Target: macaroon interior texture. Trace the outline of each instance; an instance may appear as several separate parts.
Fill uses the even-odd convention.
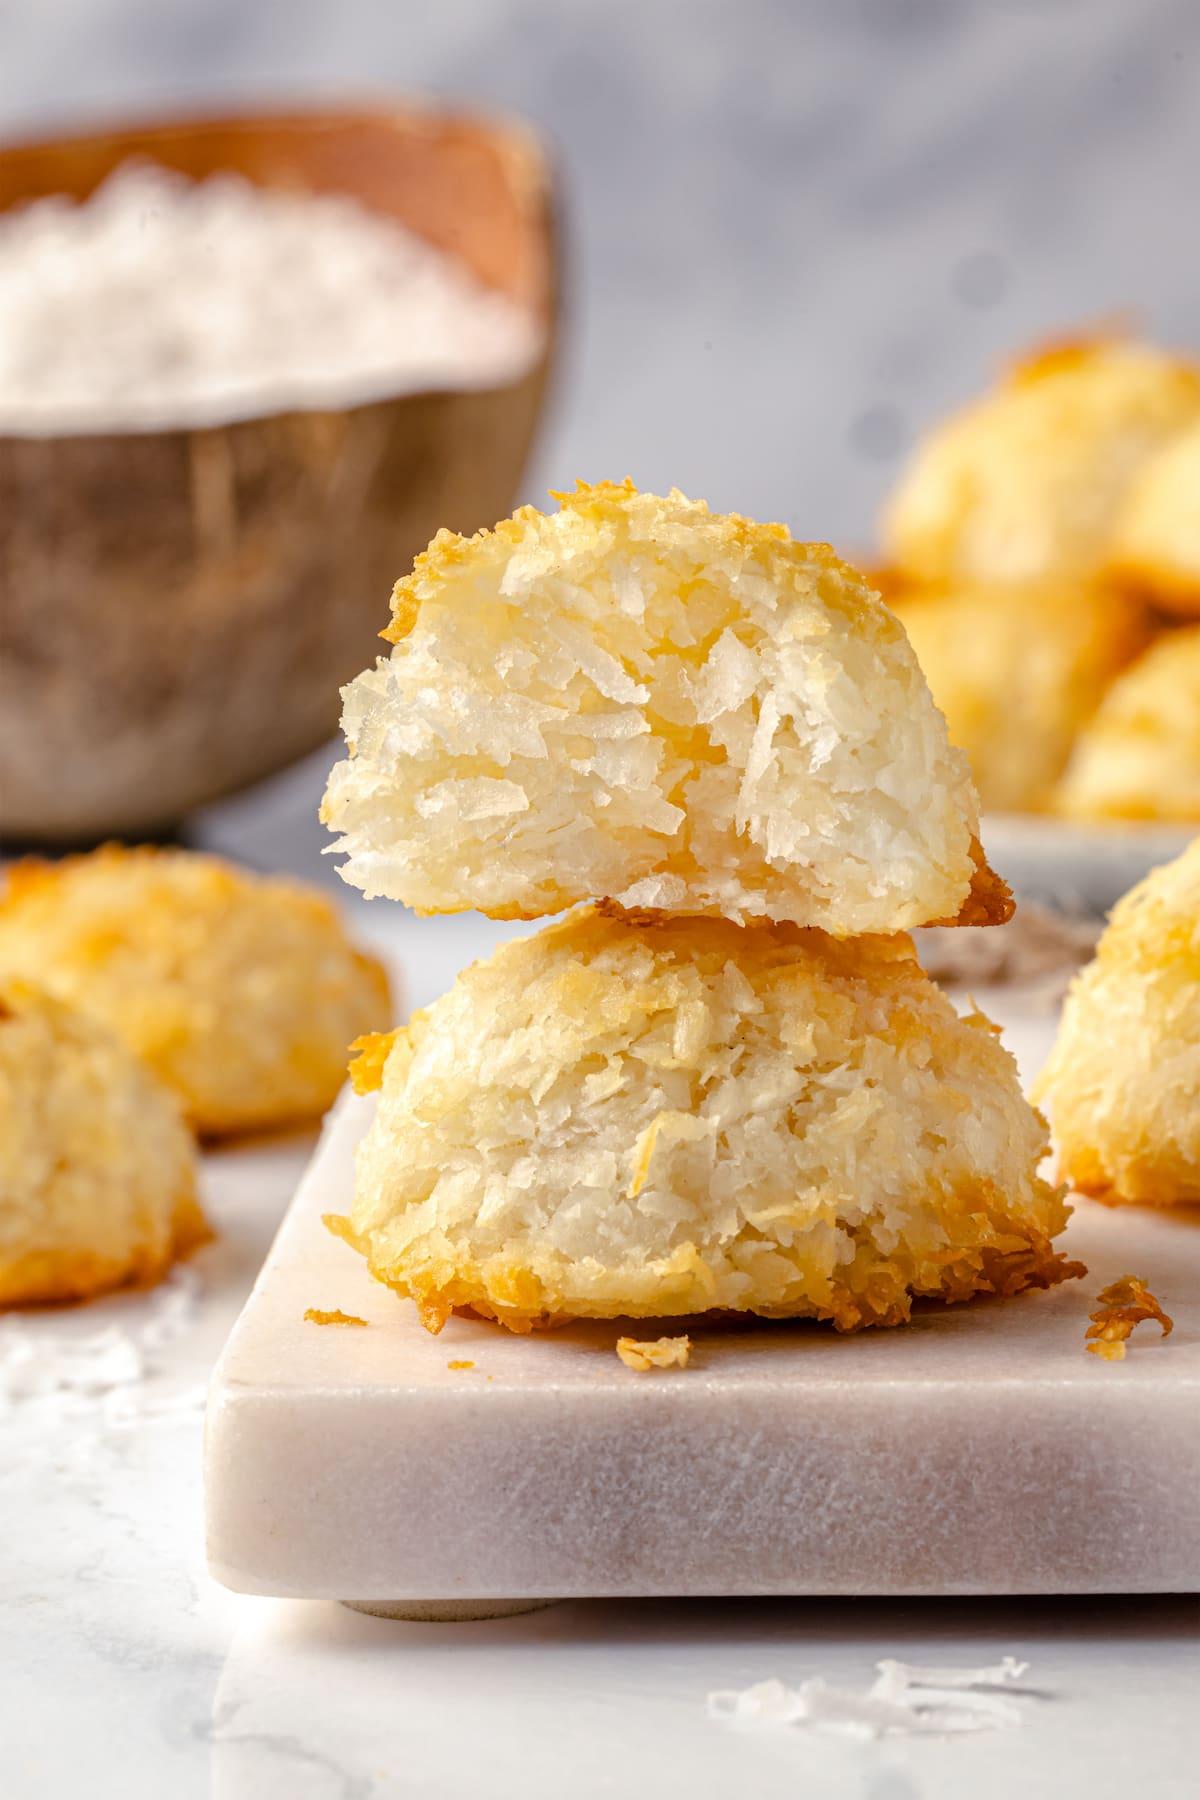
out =
[[[382,1088],[374,1121],[359,1151],[352,1215],[328,1222],[366,1256],[375,1276],[416,1300],[425,1324],[436,1331],[454,1307],[470,1307],[519,1331],[573,1317],[681,1315],[715,1309],[831,1319],[841,1328],[902,1322],[917,1294],[952,1299],[1052,1283],[1072,1272],[1049,1247],[1070,1210],[1037,1171],[1047,1145],[1044,1124],[1022,1095],[1013,1061],[983,1017],[962,1018],[922,971],[907,937],[835,940],[817,930],[660,915],[638,920],[585,907],[468,969],[450,991],[393,1037],[368,1041],[355,1085]]]
[[[1006,891],[982,863],[976,838],[977,805],[964,756],[952,748],[903,629],[865,580],[823,546],[795,543],[785,528],[717,514],[673,491],[665,500],[623,484],[581,488],[548,517],[531,508],[468,541],[443,531],[394,592],[393,651],[346,688],[343,726],[351,754],[332,772],[322,812],[347,857],[341,873],[353,885],[433,913],[475,908],[496,917],[537,917],[586,898],[612,897],[626,906],[795,921],[843,936],[960,918],[986,923],[1011,911]]]

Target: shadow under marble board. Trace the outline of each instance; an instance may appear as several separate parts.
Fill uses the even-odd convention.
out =
[[[613,1354],[619,1331],[656,1336],[654,1325],[580,1324],[524,1338],[471,1318],[453,1318],[438,1338],[424,1332],[411,1305],[369,1279],[364,1263],[322,1227],[321,1213],[349,1205],[353,1151],[372,1102],[345,1097],[334,1113],[213,1379],[207,1429],[208,1553],[213,1574],[236,1591],[281,1597],[346,1600],[411,1617],[482,1616],[562,1597],[852,1594],[907,1595],[1188,1592],[1200,1588],[1200,1211],[1158,1212],[1081,1202],[1062,1243],[1091,1272],[1051,1292],[919,1310],[910,1326],[844,1337],[813,1323],[691,1328],[693,1355],[688,1369],[635,1374]],[[1086,1319],[1099,1287],[1130,1271],[1143,1276],[1177,1322],[1169,1340],[1144,1327],[1120,1364],[1084,1353]],[[1019,1018],[1007,1034],[1027,1076],[1045,1056],[1054,1022]],[[304,1320],[306,1308],[347,1311],[369,1321],[366,1330],[323,1327]]]

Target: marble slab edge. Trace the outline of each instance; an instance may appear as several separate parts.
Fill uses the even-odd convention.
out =
[[[320,1228],[319,1213],[347,1201],[353,1149],[365,1119],[360,1104],[343,1107],[331,1122],[213,1381],[207,1432],[208,1545],[213,1574],[242,1593],[387,1603],[582,1596],[1080,1594],[1200,1589],[1200,1223],[1127,1219],[1095,1206],[1076,1216],[1067,1243],[1104,1280],[1130,1266],[1132,1231],[1142,1266],[1171,1268],[1190,1297],[1173,1341],[1149,1337],[1119,1366],[1083,1355],[1088,1295],[1078,1283],[1048,1293],[932,1310],[901,1331],[842,1338],[816,1325],[696,1334],[692,1368],[637,1376],[613,1356],[614,1325],[585,1325],[521,1340],[481,1322],[453,1320],[438,1340],[420,1330],[411,1307],[368,1279],[360,1261]],[[367,1317],[369,1330],[320,1329],[302,1321],[305,1305],[340,1307]]]

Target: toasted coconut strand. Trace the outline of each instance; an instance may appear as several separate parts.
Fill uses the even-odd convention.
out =
[[[955,918],[932,921],[936,926],[989,926],[1005,924],[1014,916],[1015,900],[1007,883],[989,867],[979,838],[972,838],[970,854],[974,868],[969,892]]]
[[[989,1261],[985,1253],[985,1269],[988,1279],[980,1283],[977,1291],[989,1291],[1001,1295],[1013,1295],[1030,1289],[1047,1290],[1068,1281],[1085,1278],[1089,1272],[1086,1265],[1054,1250],[1046,1240],[1027,1250]]]
[[[673,1312],[702,1328],[759,1318],[779,1322],[799,1317],[814,1318],[845,1334],[908,1323],[914,1298],[935,1298],[947,1304],[961,1304],[983,1294],[1006,1298],[1087,1277],[1087,1266],[1054,1250],[1049,1241],[1031,1229],[1032,1242],[1010,1251],[993,1248],[934,1257],[927,1265],[914,1267],[905,1257],[881,1264],[867,1293],[835,1282],[828,1288],[825,1306],[798,1302],[756,1304],[743,1308],[706,1306],[704,1298],[713,1283],[706,1271],[696,1271],[692,1300],[671,1304],[677,1289],[650,1291],[645,1299],[602,1300],[574,1290],[566,1307],[528,1310],[530,1298],[546,1285],[566,1283],[571,1277],[550,1258],[542,1257],[537,1268],[508,1266],[502,1279],[507,1291],[522,1296],[523,1306],[508,1306],[478,1297],[474,1284],[499,1280],[493,1271],[467,1267],[461,1279],[440,1288],[421,1289],[419,1282],[380,1265],[342,1220],[327,1214],[324,1223],[338,1236],[367,1255],[371,1276],[401,1296],[413,1298],[424,1329],[437,1336],[455,1313],[487,1319],[518,1335],[556,1329],[581,1319],[607,1319],[617,1315],[652,1318]]]
[[[360,1316],[347,1314],[339,1309],[327,1310],[309,1307],[304,1314],[304,1320],[324,1326],[338,1326],[365,1327],[369,1322]]]
[[[355,1039],[350,1045],[351,1057],[348,1072],[352,1089],[357,1095],[364,1095],[378,1090],[381,1084],[383,1069],[395,1042],[400,1033],[399,1028],[393,1031],[369,1033]]]
[[[904,632],[868,582],[824,545],[796,544],[784,528],[713,513],[675,491],[661,499],[624,483],[583,486],[549,516],[528,508],[469,541],[442,532],[396,589],[392,653],[344,689],[348,758],[332,772],[321,813],[349,858],[340,871],[351,884],[431,913],[477,908],[496,918],[534,918],[598,896],[695,915],[785,919],[843,936],[910,928],[934,918],[1004,916],[1004,895],[981,881],[970,901],[978,807],[964,757],[952,748]]]
[[[1126,1341],[1139,1323],[1152,1320],[1159,1321],[1164,1338],[1173,1330],[1173,1319],[1164,1312],[1160,1304],[1141,1278],[1126,1274],[1099,1292],[1097,1308],[1089,1315],[1092,1321],[1085,1335],[1091,1341],[1086,1346],[1089,1351],[1107,1360],[1122,1360],[1126,1353]]]
[[[421,1324],[433,1336],[439,1335],[454,1309],[440,1294],[413,1294]]]
[[[323,1214],[322,1222],[327,1230],[333,1235],[357,1250],[363,1251],[364,1247],[356,1235],[349,1219],[343,1215],[335,1214]]]
[[[664,1336],[654,1340],[640,1340],[626,1336],[618,1338],[615,1347],[617,1356],[631,1370],[645,1372],[654,1369],[687,1368],[691,1350],[691,1339],[687,1335],[677,1336]]]

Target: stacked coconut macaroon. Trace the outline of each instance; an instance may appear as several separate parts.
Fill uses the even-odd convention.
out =
[[[986,866],[976,836],[976,803],[964,757],[953,749],[901,626],[864,579],[820,544],[627,484],[581,487],[548,516],[529,508],[470,541],[442,532],[393,594],[392,651],[345,690],[348,758],[333,771],[323,809],[353,885],[429,913],[477,909],[499,919],[568,914],[466,971],[449,992],[397,1033],[366,1040],[354,1072],[359,1089],[379,1089],[377,1111],[359,1152],[352,1212],[330,1222],[435,1331],[460,1307],[523,1331],[573,1318],[669,1317],[714,1311],[823,1318],[844,1329],[905,1321],[915,1298],[1015,1292],[1077,1272],[1052,1247],[1068,1216],[1062,1193],[1038,1178],[1047,1138],[990,1023],[958,1014],[920,969],[907,931],[930,922],[997,923],[1012,911],[1008,891]]]
[[[985,808],[1053,813],[1077,819],[1200,820],[1200,364],[1128,338],[1101,336],[1049,345],[1019,361],[1002,382],[919,443],[884,516],[885,586],[908,631],[957,745],[968,751]]]

